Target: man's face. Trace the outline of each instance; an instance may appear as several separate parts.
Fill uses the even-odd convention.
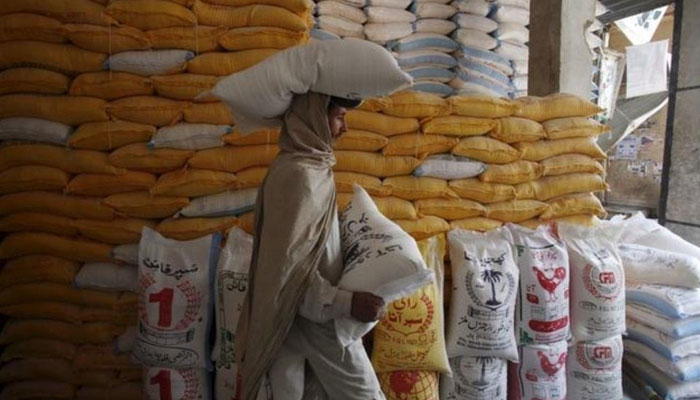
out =
[[[347,109],[343,107],[337,107],[335,106],[330,108],[328,113],[329,127],[331,133],[334,140],[339,138],[343,134],[347,131],[347,127],[345,121],[345,116],[347,112]]]

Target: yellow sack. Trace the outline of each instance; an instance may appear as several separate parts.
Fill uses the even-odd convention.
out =
[[[114,310],[99,308],[91,308],[58,302],[39,302],[4,306],[0,306],[0,313],[12,318],[57,320],[79,324],[87,322],[108,322],[125,325],[129,324],[136,323],[137,319],[135,314],[120,313]]]
[[[494,130],[489,135],[498,140],[510,144],[518,142],[526,142],[537,141],[546,137],[546,133],[542,125],[537,122],[522,118],[514,117],[509,117],[496,120],[496,125]]]
[[[483,182],[509,184],[514,185],[520,183],[532,181],[541,177],[545,168],[535,162],[520,160],[508,164],[496,165],[488,165],[486,171],[479,175],[479,179]]]
[[[237,219],[234,217],[220,217],[216,218],[187,218],[167,219],[161,222],[155,229],[164,236],[169,238],[182,241],[195,239],[216,232],[223,232],[237,225]]]
[[[380,150],[389,143],[389,139],[385,136],[373,132],[358,130],[349,130],[334,142],[334,150],[351,150],[372,152]]]
[[[90,370],[99,370],[130,369],[136,366],[131,361],[131,357],[129,353],[116,354],[112,346],[106,345],[81,345],[73,361],[73,365],[74,369],[83,371]]]
[[[143,398],[142,382],[127,382],[125,383],[118,383],[111,387],[92,385],[84,385],[77,390],[76,395],[76,399],[83,400],[109,400],[132,399],[139,399]]]
[[[71,45],[49,43],[34,41],[11,41],[0,44],[0,69],[6,69],[18,67],[36,67],[55,71],[71,75],[75,75],[81,73],[102,71],[106,55],[81,49]]]
[[[387,156],[394,155],[411,155],[422,159],[426,156],[432,154],[449,152],[455,146],[460,142],[458,138],[439,135],[427,135],[418,133],[406,134],[393,136],[389,139],[389,143],[382,149],[382,153]]]
[[[384,178],[383,185],[392,196],[407,200],[414,200],[434,198],[458,198],[457,194],[448,186],[448,182],[442,179],[426,177],[402,176]]]
[[[446,116],[444,117],[429,118],[423,121],[421,128],[423,133],[430,134],[438,134],[460,136],[471,136],[482,135],[492,130],[496,124],[494,120],[481,118],[458,116]]]
[[[445,373],[450,371],[445,344],[442,284],[444,276],[444,259],[446,251],[446,242],[444,234],[419,241],[418,245],[427,267],[435,273],[435,281],[417,291],[412,295],[388,304],[386,315],[377,325],[374,331],[374,342],[372,354],[372,362],[376,373],[411,370],[427,370]],[[444,231],[450,227],[442,220]],[[406,397],[396,397],[401,400]]]
[[[529,229],[534,230],[535,230],[544,224],[546,224],[550,222],[551,221],[543,221],[537,217],[525,221],[519,222],[518,225],[520,225]]]
[[[110,208],[101,204],[99,200],[77,197],[63,195],[58,193],[46,192],[22,192],[18,193],[0,196],[0,215],[5,215],[26,212],[54,214],[67,217],[84,218],[104,219],[108,220],[114,218],[114,211]]]
[[[251,235],[255,235],[255,212],[251,211],[242,215],[238,219],[238,226],[247,233]]]
[[[29,165],[44,165],[60,169],[70,173],[89,173],[112,174],[121,174],[125,172],[123,169],[109,165],[106,154],[100,152],[88,150],[71,150],[63,147],[39,144],[15,144],[7,146],[0,147],[0,170],[4,170],[11,167]]]
[[[234,7],[240,7],[249,5],[260,4],[282,7],[296,13],[302,13],[310,10],[313,6],[313,2],[309,0],[211,0],[208,2],[215,4]]]
[[[31,117],[45,119],[71,125],[78,125],[89,122],[105,121],[109,119],[105,111],[106,102],[102,99],[90,97],[56,96],[44,96],[28,94],[14,94],[10,95],[0,96],[0,118],[19,117]]]
[[[49,191],[60,191],[67,185],[70,175],[62,170],[56,168],[37,165],[32,166],[24,166],[14,167],[0,172],[0,194],[20,192],[44,190]]]
[[[202,1],[197,0],[193,6],[193,10],[198,20],[199,24],[203,25],[218,26],[224,26],[230,28],[253,27],[274,27],[296,31],[307,31],[309,28],[309,23],[306,17],[309,12],[304,12],[299,15],[284,8],[280,7],[261,4],[255,4],[238,7],[233,7],[210,4]]]
[[[146,190],[148,190],[156,183],[156,178],[153,174],[137,171],[127,171],[126,173],[119,175],[85,174],[80,174],[74,177],[67,186],[65,190],[66,193],[76,195],[103,197],[118,193]]]
[[[355,172],[380,177],[384,177],[404,175],[409,175],[421,163],[417,158],[405,156],[384,156],[380,154],[355,151],[335,151],[336,164],[333,171]]]
[[[219,49],[218,39],[228,30],[224,27],[194,26],[189,26],[185,27],[174,27],[151,30],[146,33],[150,40],[151,44],[154,49],[183,49],[192,51],[198,53],[210,52]]]
[[[31,13],[45,15],[60,20],[65,23],[70,23],[89,24],[106,26],[116,24],[114,19],[104,14],[104,7],[98,3],[88,0],[5,0],[0,3],[0,15],[15,13]]]
[[[160,127],[174,124],[182,119],[184,110],[189,106],[189,102],[171,100],[153,96],[134,96],[113,101],[108,104],[106,108],[110,117],[117,119],[146,124],[153,125]]]
[[[43,302],[59,302],[71,304],[112,309],[119,309],[122,296],[117,292],[112,292],[97,290],[75,288],[70,284],[64,284],[42,281],[33,283],[19,284],[10,286],[0,291],[0,305],[4,306],[8,305]]]
[[[574,193],[581,193],[603,191],[607,190],[608,186],[600,176],[595,174],[581,173],[570,174],[557,176],[545,177],[533,182],[524,183],[517,185],[517,199],[536,199],[541,201],[545,201],[556,197]]]
[[[110,121],[108,122],[100,122],[81,124],[71,135],[68,140],[68,146],[72,148],[94,150],[110,150],[124,146],[133,143],[148,142],[155,133],[157,129],[153,126],[123,121]]]
[[[77,386],[67,383],[45,380],[34,379],[25,381],[13,382],[4,386],[3,393],[3,399],[28,399],[33,398],[72,399],[76,393]]]
[[[352,110],[347,112],[345,119],[348,129],[363,130],[377,133],[388,136],[406,133],[411,133],[419,131],[420,127],[418,120],[415,118],[400,118],[369,111],[357,110]]]
[[[544,167],[543,176],[550,176],[574,173],[600,173],[604,172],[604,168],[599,162],[588,156],[580,154],[562,154],[564,155],[555,156],[541,161],[540,164]]]
[[[550,120],[543,122],[543,125],[549,139],[559,139],[579,137],[595,137],[600,135],[603,133],[610,131],[610,127],[602,124],[594,120],[584,117],[569,117]]]
[[[64,28],[67,38],[75,45],[83,49],[100,53],[113,54],[126,51],[141,50],[146,50],[150,49],[151,45],[147,35],[140,30],[129,26],[113,26],[109,27],[90,25],[65,25]]]
[[[184,112],[184,118],[186,122],[193,123],[202,123],[226,125],[233,125],[234,122],[228,107],[223,103],[207,103],[203,104],[193,103]]]
[[[188,197],[162,196],[154,196],[145,190],[141,192],[121,193],[106,197],[103,201],[104,204],[112,208],[119,213],[134,218],[165,218],[173,215],[189,203]]]
[[[0,259],[5,259],[28,255],[51,255],[71,260],[86,262],[108,262],[112,260],[111,257],[112,246],[85,240],[70,239],[65,237],[45,233],[31,232],[13,233],[5,237],[0,245]]]
[[[559,224],[563,223],[591,227],[595,226],[599,223],[599,219],[593,215],[573,215],[555,218],[547,222],[553,221]]]
[[[418,218],[418,216],[415,208],[411,202],[395,197],[389,196],[387,197],[372,197],[373,201],[381,213],[386,217],[393,220],[402,219],[414,220]],[[352,193],[339,192],[336,196],[339,211],[341,212],[345,210],[345,209],[352,199],[353,195]]]
[[[258,145],[254,146],[224,147],[202,150],[195,153],[193,157],[189,159],[188,164],[193,168],[205,169],[228,172],[236,172],[248,168],[256,166],[268,166],[273,162],[279,152],[279,148],[275,145]]]
[[[215,76],[190,74],[175,74],[177,75],[154,76],[150,78],[156,91],[159,96],[177,100],[183,100],[192,101],[195,97],[201,93],[211,89],[215,85],[219,78]]]
[[[503,222],[496,220],[483,217],[476,217],[472,218],[469,218],[453,221],[450,222],[450,229],[460,229],[483,232],[498,228],[503,226]]]
[[[353,186],[356,184],[364,188],[369,194],[379,196],[387,196],[391,194],[389,188],[382,186],[382,182],[379,178],[372,176],[358,173],[348,172],[335,172],[334,177],[336,189],[338,192],[351,193],[355,192]]]
[[[486,118],[498,118],[507,117],[513,115],[517,109],[517,106],[507,99],[481,95],[461,95],[449,97],[449,102],[454,113],[462,116]]]
[[[94,344],[109,343],[121,332],[117,326],[107,323],[87,323],[79,325],[61,321],[41,320],[26,320],[14,319],[7,322],[0,336],[0,344],[8,344],[30,339],[49,339],[62,341],[77,344],[89,343]],[[49,393],[48,397],[55,397],[55,393]]]
[[[440,217],[450,221],[455,220],[480,216],[485,215],[486,211],[485,207],[479,203],[471,200],[463,199],[443,199],[436,198],[419,200],[414,202],[416,209],[420,215],[428,215]]]
[[[52,340],[37,339],[21,341],[8,345],[0,357],[0,361],[5,362],[16,359],[37,358],[59,358],[69,360],[73,360],[77,352],[77,346],[70,343]]]
[[[106,9],[105,13],[126,25],[138,28],[143,30],[147,30],[181,26],[188,27],[194,26],[197,22],[197,19],[191,11],[184,7],[169,1],[157,0],[140,1],[120,0],[113,0]]]
[[[461,140],[453,149],[452,154],[467,157],[486,163],[495,164],[505,164],[513,162],[520,158],[520,151],[517,149],[497,140],[486,137],[469,137]]]
[[[135,170],[153,173],[157,174],[174,170],[179,168],[185,165],[194,152],[189,150],[169,149],[165,148],[161,149],[149,149],[146,143],[134,143],[122,147],[112,152],[109,156],[109,162],[113,165]]]
[[[0,72],[0,95],[15,93],[61,94],[66,93],[70,85],[70,80],[68,77],[56,72],[37,68],[14,68]]]
[[[140,240],[143,227],[155,228],[156,223],[152,221],[141,219],[120,219],[109,221],[105,221],[81,219],[76,220],[75,224],[82,236],[94,240],[104,243],[116,245],[138,243]]]
[[[514,199],[516,192],[514,187],[510,185],[491,183],[485,183],[475,178],[449,181],[449,187],[461,197],[486,204]]]
[[[581,193],[557,197],[548,201],[549,209],[540,216],[541,219],[546,220],[573,215],[579,215],[584,214],[602,217],[606,215],[605,209],[598,198],[591,193]]]
[[[604,110],[592,103],[584,99],[574,95],[565,93],[558,93],[543,97],[531,96],[518,98],[512,101],[518,108],[516,116],[534,120],[539,122],[558,118],[578,116],[581,117],[588,117],[599,113]]]
[[[222,137],[223,143],[230,145],[237,146],[260,145],[275,144],[279,142],[280,131],[276,129],[272,129],[268,130],[261,130],[253,132],[249,134],[242,134],[238,131],[227,134]]]
[[[382,392],[385,394],[387,400],[437,400],[439,397],[439,373],[430,371],[395,371],[397,372],[381,373],[377,374]]]
[[[228,30],[228,32],[220,37],[218,43],[227,50],[232,51],[236,51],[265,48],[274,49],[284,49],[306,43],[309,38],[307,31],[295,31],[281,28],[271,27],[245,27]]]
[[[61,43],[66,41],[66,36],[61,21],[45,16],[27,13],[18,13],[0,16],[0,42],[18,41],[27,40],[57,43]]]
[[[360,105],[354,109],[359,110],[366,111],[375,113],[380,112],[389,107],[391,103],[391,99],[384,97],[386,98],[372,98],[364,99]]]
[[[75,236],[78,232],[73,220],[67,217],[41,213],[23,212],[7,215],[0,219],[0,232],[40,232],[49,233],[66,236]]]
[[[508,201],[490,204],[487,207],[486,217],[505,222],[521,222],[538,216],[548,209],[548,204],[534,200],[511,200]]]
[[[255,65],[278,52],[280,50],[274,49],[254,49],[252,50],[246,50],[228,53],[224,52],[215,52],[202,54],[197,56],[188,63],[187,71],[191,73],[221,76],[225,76],[242,71]]]
[[[67,285],[71,285],[75,276],[80,269],[80,263],[56,257],[46,256],[24,256],[9,260],[0,271],[0,288],[4,288],[15,285],[34,282],[46,282],[61,283]],[[26,214],[15,214],[18,215],[28,215]],[[37,220],[39,218],[30,217]]]
[[[381,110],[386,114],[397,117],[412,118],[419,118],[443,116],[450,114],[450,105],[446,100],[436,95],[428,93],[415,91],[402,91],[389,96],[389,104]]]
[[[243,189],[263,186],[262,185],[263,181],[266,176],[268,171],[268,167],[253,167],[242,170],[236,173],[236,177],[238,181],[238,188]]]
[[[176,171],[169,172],[160,176],[155,186],[151,189],[151,193],[155,195],[170,196],[193,197],[204,196],[224,192],[227,190],[237,188],[237,181],[236,176],[230,173],[199,169],[184,169]]]
[[[539,161],[559,155],[563,154],[572,153],[584,154],[596,159],[606,159],[606,154],[597,144],[595,138],[590,137],[588,138],[574,138],[554,140],[549,140],[526,143],[517,143],[514,145],[521,153],[521,157],[526,160],[535,161]]]
[[[72,82],[69,94],[75,96],[90,96],[110,100],[131,96],[145,96],[153,94],[154,91],[152,82],[147,78],[129,73],[105,71],[105,72],[86,73],[78,76]]]

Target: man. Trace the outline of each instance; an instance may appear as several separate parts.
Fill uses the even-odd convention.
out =
[[[382,299],[368,293],[351,293],[336,287],[343,270],[342,255],[332,168],[335,162],[332,150],[334,141],[347,130],[344,119],[347,108],[356,106],[359,102],[334,98],[315,93],[296,96],[285,116],[279,144],[281,152],[269,171],[259,195],[256,211],[256,231],[251,271],[251,286],[241,318],[237,336],[237,353],[240,363],[243,388],[240,399],[255,400],[264,378],[268,377],[274,400],[291,400],[314,399],[363,400],[384,399],[372,367],[360,341],[342,349],[338,342],[333,319],[350,316],[362,322],[376,321],[382,316],[384,305]]]

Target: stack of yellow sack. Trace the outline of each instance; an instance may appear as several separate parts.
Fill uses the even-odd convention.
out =
[[[0,314],[10,318],[0,333],[0,346],[5,346],[0,356],[0,398],[140,399],[142,369],[129,361],[138,309],[136,272],[137,246],[143,226],[153,227],[170,238],[186,240],[239,225],[251,232],[253,215],[199,216],[208,210],[195,200],[211,195],[236,193],[259,186],[269,163],[276,155],[276,132],[261,132],[244,138],[235,132],[229,111],[223,104],[198,102],[195,97],[215,84],[220,76],[244,69],[282,49],[308,41],[311,1],[184,0],[9,0],[0,2],[0,231],[4,236],[0,244]],[[222,149],[237,162],[218,169],[211,151]],[[220,132],[220,137],[210,135],[203,139],[216,148],[200,144],[203,132]],[[250,194],[238,211],[251,210]],[[189,205],[197,206],[185,216],[178,214]]]

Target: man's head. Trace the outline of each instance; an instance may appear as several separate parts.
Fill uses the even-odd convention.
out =
[[[328,108],[328,119],[330,132],[334,140],[338,138],[348,130],[345,122],[345,116],[348,110],[357,107],[361,102],[361,100],[346,99],[335,97],[331,97]]]

